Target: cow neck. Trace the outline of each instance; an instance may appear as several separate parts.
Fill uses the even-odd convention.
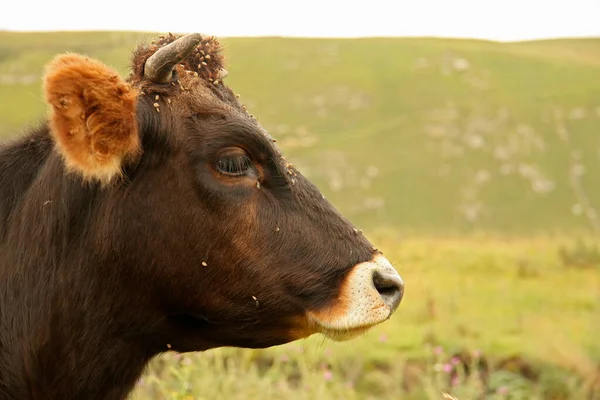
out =
[[[14,342],[14,346],[2,348],[4,343],[0,343],[0,398],[57,400],[84,399],[120,400],[125,399],[141,375],[145,366],[153,355],[141,347],[139,336],[124,337],[115,327],[96,321],[85,322],[68,320],[54,320],[55,316],[40,318],[39,325],[33,326],[31,321],[13,332],[13,340],[6,340],[5,345]],[[65,326],[69,328],[57,330],[57,326]],[[14,335],[19,331],[24,332],[22,336]]]

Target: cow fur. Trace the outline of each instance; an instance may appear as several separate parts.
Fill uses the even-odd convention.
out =
[[[166,351],[200,351],[223,346],[263,348],[306,337],[316,332],[306,312],[322,310],[339,303],[340,288],[354,266],[373,259],[376,249],[324,198],[315,186],[285,161],[269,135],[240,103],[232,91],[216,78],[223,65],[216,42],[209,38],[177,68],[177,79],[169,84],[154,84],[143,79],[143,63],[157,48],[175,39],[168,35],[153,45],[142,45],[133,53],[132,72],[125,82],[101,62],[73,54],[59,56],[45,69],[45,95],[52,108],[48,121],[0,148],[0,400],[123,400],[129,393],[150,359]],[[248,154],[254,171],[235,180],[222,175],[213,167],[226,147]]]
[[[140,140],[137,128],[136,113],[138,91],[122,80],[116,72],[97,60],[75,54],[65,54],[57,57],[47,65],[43,81],[45,98],[50,107],[49,125],[51,134],[59,152],[62,156],[69,171],[78,173],[86,180],[98,180],[106,184],[122,174],[122,168],[124,163],[138,156],[140,151]]]

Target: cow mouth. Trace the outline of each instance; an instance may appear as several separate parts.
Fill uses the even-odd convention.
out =
[[[393,310],[383,305],[379,306],[377,312],[385,312],[386,314],[375,320],[371,319],[367,316],[365,322],[357,325],[333,323],[320,319],[318,314],[312,313],[308,313],[308,322],[310,329],[313,333],[319,333],[323,335],[327,338],[339,342],[346,341],[362,335],[366,333],[372,328],[388,320],[393,315]]]
[[[341,329],[336,329],[328,328],[317,323],[315,327],[316,333],[320,333],[329,339],[338,342],[347,341],[353,339],[366,333],[377,324],[372,324],[363,326]]]
[[[338,295],[334,302],[324,309],[311,311],[307,313],[309,324],[315,333],[321,333],[332,340],[339,341],[347,340],[363,334],[371,328],[388,320],[396,310],[403,296],[404,286],[402,279],[384,256],[376,253],[371,260],[356,265],[348,275],[340,288]]]

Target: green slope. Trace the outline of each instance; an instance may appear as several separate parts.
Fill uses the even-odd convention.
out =
[[[570,230],[589,229],[595,224],[594,207],[600,207],[600,97],[600,40],[558,40],[503,44],[481,41],[434,39],[330,39],[234,38],[222,39],[228,60],[229,84],[279,142],[292,161],[321,187],[324,193],[360,226],[369,227],[384,225],[419,231],[451,231],[494,230],[510,233],[529,233],[542,230]],[[44,115],[39,85],[42,67],[56,52],[77,51],[97,57],[126,73],[129,51],[149,34],[129,33],[67,33],[45,34],[0,33],[0,135],[16,134],[20,126]]]

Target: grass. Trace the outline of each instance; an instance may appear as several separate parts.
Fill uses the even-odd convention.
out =
[[[600,231],[600,224],[589,221],[600,203],[600,163],[597,127],[600,122],[600,39],[539,41],[502,44],[484,41],[439,39],[327,39],[229,38],[223,40],[230,74],[226,81],[277,139],[290,159],[322,189],[326,196],[359,225],[373,228],[384,224],[424,233],[494,231],[522,235],[548,229]],[[142,33],[0,33],[0,135],[14,134],[25,124],[42,117],[45,109],[41,96],[40,83],[43,65],[59,52],[74,51],[92,55],[126,73],[129,53],[139,41],[152,37]],[[574,167],[581,171],[580,182],[588,201],[573,186],[571,175]]]
[[[301,341],[264,350],[219,349],[199,354],[165,354],[154,362],[131,398],[208,399],[218,398],[239,399],[273,399],[440,399],[444,391],[462,399],[484,398],[489,399],[600,399],[600,350],[597,339],[600,326],[600,262],[575,267],[563,264],[561,249],[578,247],[573,240],[562,237],[540,236],[519,239],[485,235],[469,237],[402,237],[390,231],[373,231],[374,242],[398,265],[407,284],[405,297],[396,315],[390,320],[352,342],[334,343],[317,336]],[[471,374],[465,374],[464,366],[470,367]]]

